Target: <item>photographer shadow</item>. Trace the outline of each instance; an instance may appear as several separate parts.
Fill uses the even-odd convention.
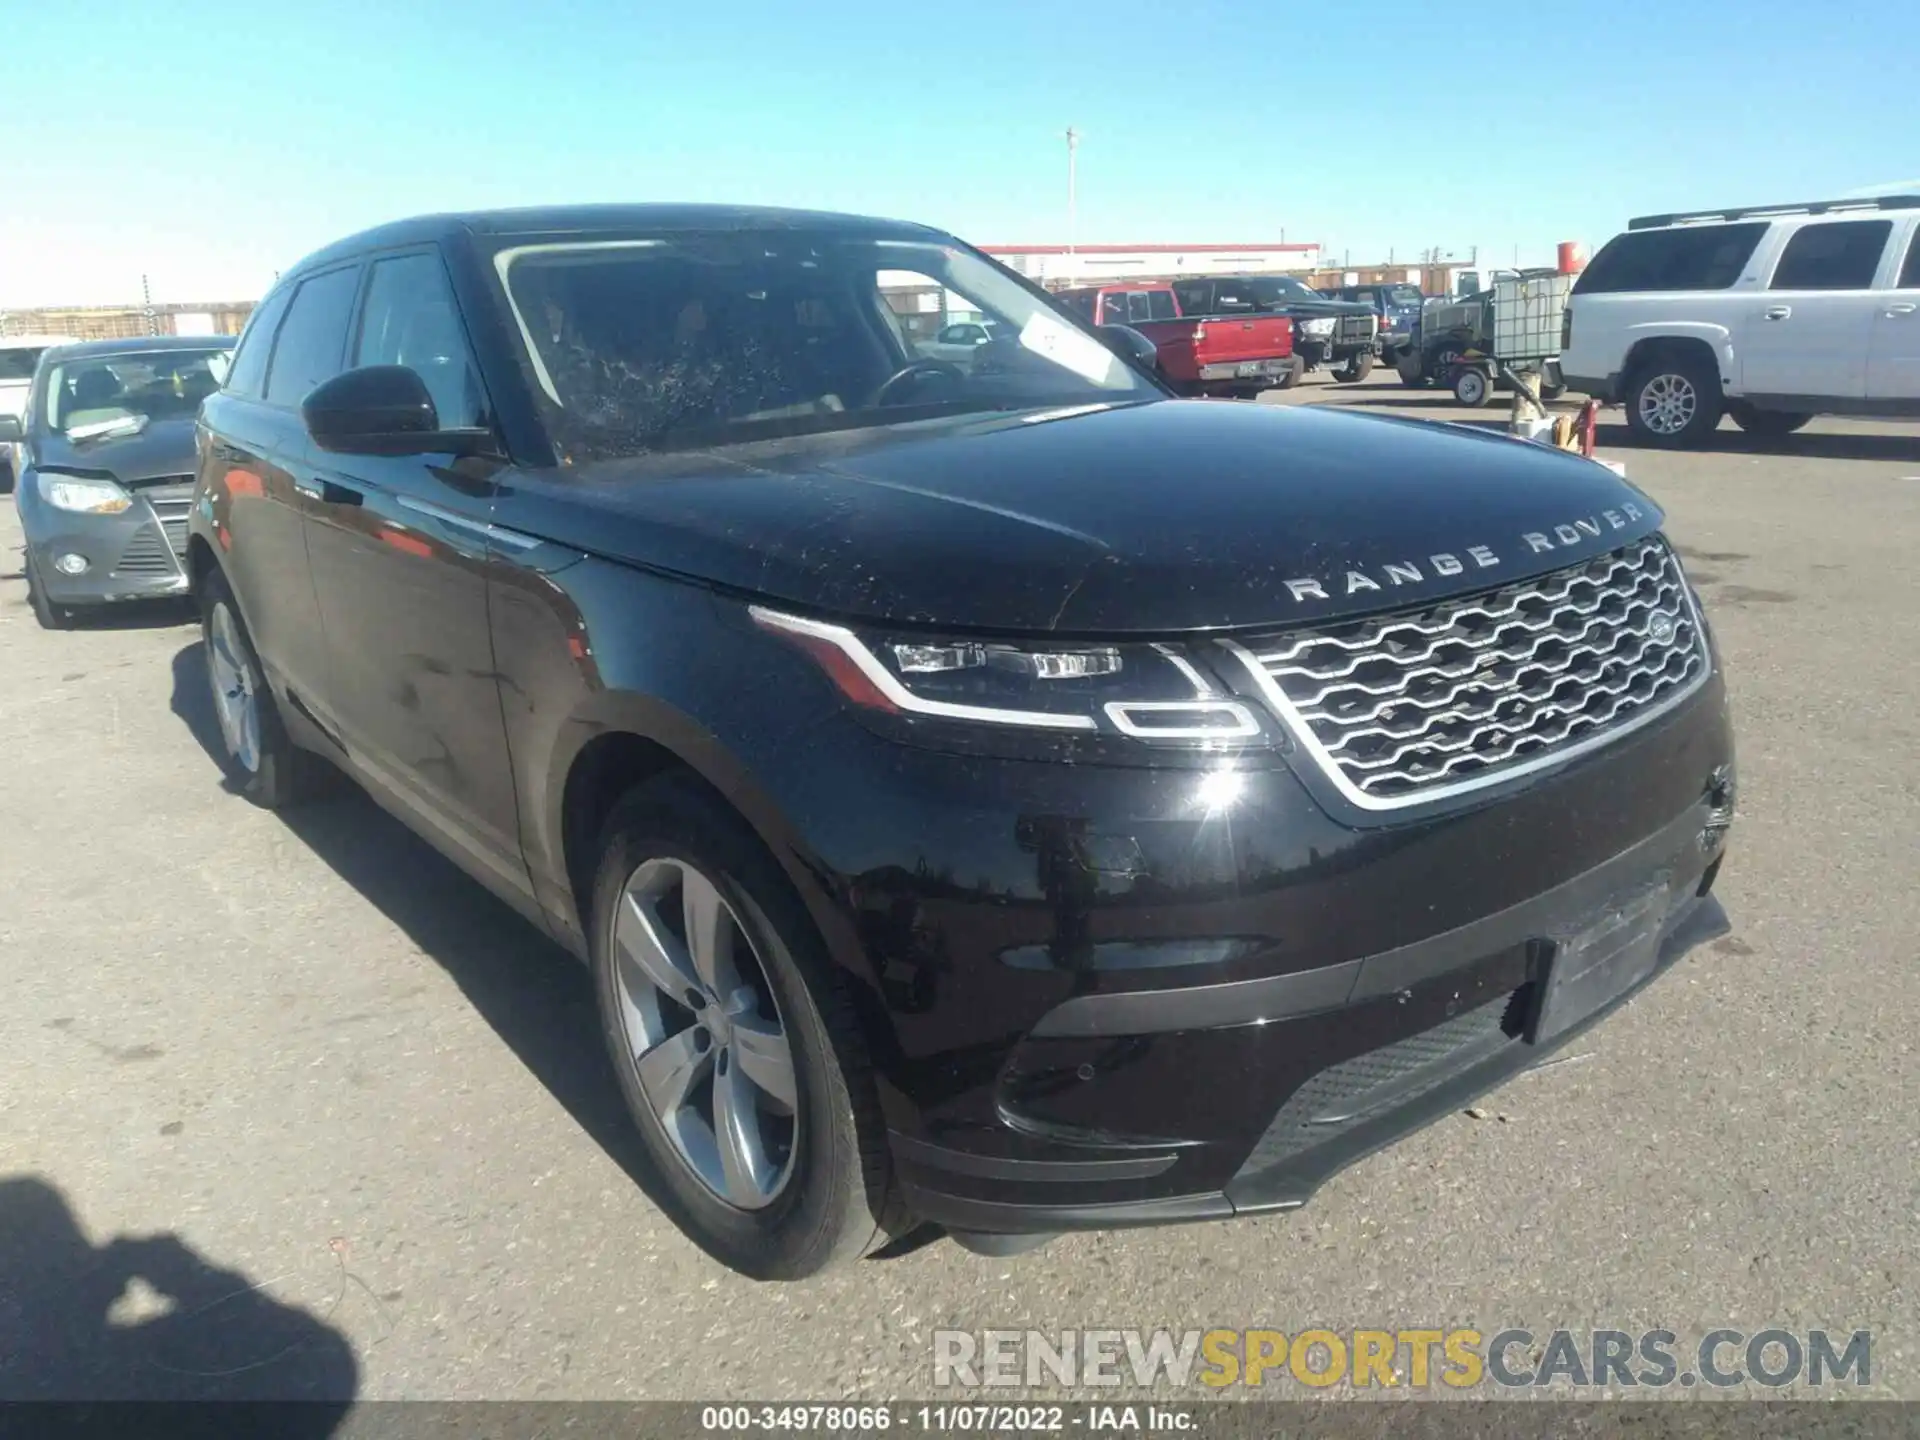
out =
[[[214,1265],[173,1234],[117,1236],[98,1246],[89,1241],[61,1190],[39,1176],[0,1176],[0,1403],[75,1401],[275,1402],[274,1432],[301,1440],[331,1435],[346,1416],[358,1387],[359,1368],[346,1337],[321,1317],[275,1299],[246,1275]]]

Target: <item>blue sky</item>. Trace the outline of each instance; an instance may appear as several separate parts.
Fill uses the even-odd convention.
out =
[[[1080,128],[1080,242],[1316,240],[1359,263],[1434,247],[1540,263],[1561,238],[1598,244],[1643,211],[1831,195],[1890,180],[1920,186],[1919,3],[1892,0],[1817,7],[1802,0],[1615,0],[1607,5],[1439,6],[1402,0],[1333,8],[1111,0],[1094,8],[991,0],[946,7],[752,0],[663,4],[640,0],[201,0],[174,7],[114,0],[0,0],[8,78],[0,89],[0,305],[136,299],[143,270],[160,299],[249,298],[305,251],[372,222],[426,210],[571,200],[708,199],[828,207],[925,219],[982,243],[1065,240],[1065,126]]]

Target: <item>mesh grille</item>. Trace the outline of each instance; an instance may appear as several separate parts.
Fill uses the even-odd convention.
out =
[[[171,576],[179,573],[174,554],[165,537],[159,530],[150,527],[142,529],[127,545],[114,569],[118,575],[131,577]]]
[[[169,477],[138,487],[138,493],[147,500],[160,523],[169,546],[177,557],[185,557],[188,536],[188,521],[193,495],[193,477],[189,475]]]
[[[1680,698],[1708,673],[1707,653],[1677,562],[1663,542],[1651,538],[1578,566],[1468,599],[1286,636],[1253,648],[1256,659],[1317,743],[1323,760],[1363,797],[1381,802],[1416,800],[1434,788],[1497,778],[1502,772],[1628,724]]]
[[[1428,1066],[1433,1069],[1421,1082],[1393,1092],[1393,1103],[1406,1104],[1450,1078],[1497,1043],[1506,1033],[1502,1026],[1514,996],[1504,995],[1428,1030],[1332,1066],[1313,1075],[1286,1101],[1242,1168],[1244,1174],[1278,1164],[1307,1149],[1334,1138],[1368,1117],[1364,1099],[1369,1092],[1399,1082]],[[1442,1063],[1457,1056],[1458,1064]]]

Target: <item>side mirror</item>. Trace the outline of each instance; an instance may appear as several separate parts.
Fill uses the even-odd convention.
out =
[[[1101,338],[1113,350],[1151,372],[1157,373],[1158,353],[1154,343],[1145,335],[1129,326],[1110,323],[1097,327]]]
[[[0,443],[16,443],[24,440],[24,427],[20,418],[10,415],[0,415]]]
[[[346,371],[318,385],[304,400],[300,410],[310,436],[321,449],[337,453],[393,456],[442,452],[466,454],[485,447],[491,437],[483,430],[442,431],[434,402],[422,378],[408,366],[378,365]]]

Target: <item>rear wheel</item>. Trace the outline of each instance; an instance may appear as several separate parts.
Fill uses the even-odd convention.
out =
[[[603,1028],[626,1104],[664,1187],[663,1201],[681,1229],[717,1259],[757,1279],[797,1279],[859,1257],[904,1231],[875,1087],[850,997],[798,897],[751,830],[724,803],[688,776],[669,773],[636,789],[617,804],[605,827],[593,897],[593,960]]]
[[[1281,373],[1272,388],[1281,389],[1291,389],[1300,382],[1304,369],[1303,361],[1297,356],[1292,358],[1288,365]]]
[[[72,616],[69,608],[52,603],[47,596],[31,551],[27,550],[23,568],[30,602],[36,619],[41,627],[50,630],[63,630],[71,628]]]
[[[282,809],[312,794],[326,773],[323,760],[297,747],[289,737],[239,611],[224,577],[215,569],[202,584],[202,631],[210,694],[224,752],[222,762],[233,788],[262,808]]]
[[[1743,403],[1729,405],[1729,412],[1741,430],[1762,438],[1782,438],[1800,430],[1814,418],[1810,413],[1788,412],[1756,409]]]
[[[1402,384],[1409,388],[1426,388],[1430,382],[1424,370],[1419,353],[1413,349],[1402,353],[1396,362],[1396,371]]]
[[[1629,430],[1638,442],[1666,448],[1690,448],[1702,445],[1717,427],[1723,406],[1718,373],[1710,360],[1703,356],[1681,351],[1658,355],[1638,369],[1626,388],[1626,405]]]
[[[1371,373],[1375,359],[1371,352],[1360,352],[1350,357],[1335,373],[1336,382],[1349,384],[1361,382]]]

